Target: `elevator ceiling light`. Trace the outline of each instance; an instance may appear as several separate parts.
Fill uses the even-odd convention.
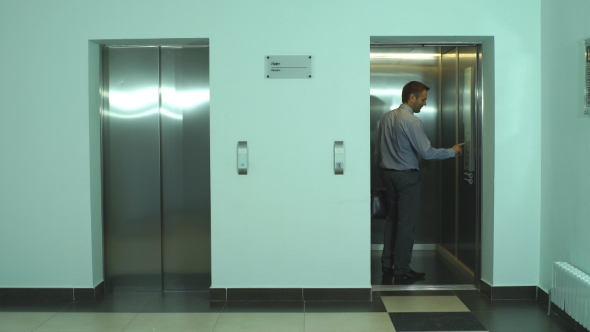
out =
[[[402,90],[400,89],[382,88],[384,89],[372,88],[370,90],[370,95],[375,96],[400,96],[401,98],[401,94]]]
[[[440,54],[436,54],[414,53],[370,53],[370,58],[375,59],[434,59],[440,57]]]

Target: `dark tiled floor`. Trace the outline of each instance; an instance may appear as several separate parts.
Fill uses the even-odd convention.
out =
[[[207,331],[243,331],[243,324],[257,324],[282,317],[276,324],[286,324],[298,331],[336,330],[341,331],[343,326],[352,331],[393,331],[394,326],[400,331],[472,331],[485,330],[495,332],[570,332],[577,331],[571,323],[554,314],[548,317],[546,304],[533,300],[491,300],[477,290],[419,290],[402,290],[373,292],[373,301],[243,301],[209,302],[209,291],[195,292],[126,292],[108,293],[102,298],[92,301],[41,302],[9,300],[0,300],[0,330],[7,330],[6,326],[10,323],[9,330],[14,326],[24,326],[32,320],[39,319],[39,329],[55,327],[58,323],[69,329],[69,322],[77,313],[91,325],[96,323],[95,315],[100,315],[100,320],[128,320],[118,331],[128,330],[124,326],[137,327],[152,319],[151,324],[163,324],[158,330],[177,329],[190,320],[204,322],[199,327],[208,326]],[[414,270],[427,272],[426,280],[416,282],[415,285],[470,285],[434,251],[415,251],[412,265]],[[382,279],[379,251],[372,251],[372,285],[389,284]],[[271,326],[260,327],[257,331],[275,331],[277,325]],[[86,327],[101,329],[99,325]]]
[[[468,279],[444,260],[441,255],[434,250],[419,250],[413,252],[412,262],[411,266],[413,270],[426,273],[426,279],[411,282],[412,285],[450,285],[473,284],[472,280]],[[381,271],[381,263],[380,259],[381,251],[371,250],[371,284],[376,285],[409,284],[396,282],[391,276],[383,275]]]
[[[389,314],[394,325],[397,331],[488,331],[477,319],[471,312],[454,312],[448,313],[391,313]]]
[[[126,313],[152,314],[157,313],[213,313],[218,315],[270,313],[293,314],[353,314],[390,313],[392,324],[401,329],[403,323],[411,332],[413,328],[423,331],[429,329],[417,323],[436,318],[455,323],[451,328],[443,325],[430,326],[437,330],[448,328],[458,331],[475,327],[473,317],[488,331],[499,332],[570,332],[577,331],[569,322],[554,314],[547,316],[547,306],[535,300],[491,300],[478,291],[448,291],[393,291],[373,292],[373,302],[339,301],[285,301],[281,302],[265,301],[246,301],[208,302],[208,292],[135,293],[109,293],[102,299],[94,301],[59,302],[40,302],[4,301],[0,302],[0,313],[29,312],[49,312],[58,314],[77,313],[105,313],[109,314]],[[446,308],[430,308],[426,311],[420,309],[413,298],[419,301],[422,297],[428,303],[433,297],[459,300],[467,309],[453,313],[442,313]],[[391,303],[403,303],[407,300],[414,303],[414,308],[407,312],[387,307],[384,303],[385,299]],[[466,324],[461,328],[461,321]],[[0,320],[0,331],[3,324]]]
[[[559,332],[557,331],[566,332],[577,331],[573,326],[557,315],[553,311],[551,316],[547,315],[547,305],[536,300],[496,300],[492,301],[483,294],[476,291],[454,291],[462,302],[466,305],[475,316],[485,327],[494,332],[515,332],[519,331],[524,332]]]

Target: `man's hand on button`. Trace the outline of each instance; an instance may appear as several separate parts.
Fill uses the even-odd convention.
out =
[[[461,143],[460,143],[453,146],[452,148],[455,152],[456,156],[462,156],[462,147],[467,143],[465,142]]]

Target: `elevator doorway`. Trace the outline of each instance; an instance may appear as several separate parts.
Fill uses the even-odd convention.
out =
[[[372,43],[370,51],[371,83],[370,109],[371,139],[371,188],[382,187],[373,156],[380,118],[387,112],[400,106],[402,87],[410,81],[421,81],[430,87],[427,104],[417,116],[423,122],[425,132],[434,148],[449,148],[457,143],[467,142],[463,156],[440,161],[420,160],[421,189],[420,218],[417,225],[412,266],[415,270],[428,273],[426,278],[412,284],[425,286],[458,285],[478,285],[480,280],[481,166],[481,115],[482,109],[481,86],[481,44],[420,45],[387,43]],[[383,220],[371,219],[372,265],[372,285],[387,285],[395,282],[381,275],[380,256],[383,245]]]
[[[209,289],[211,280],[209,121],[209,48],[205,45],[168,45],[144,46],[113,45],[101,47],[101,82],[102,88],[101,135],[103,196],[103,235],[105,285],[106,291],[184,291]]]

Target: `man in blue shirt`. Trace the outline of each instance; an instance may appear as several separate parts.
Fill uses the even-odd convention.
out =
[[[381,119],[376,147],[376,155],[381,175],[388,199],[388,214],[385,222],[384,237],[384,246],[381,258],[382,266],[382,272],[386,274],[393,274],[396,279],[421,279],[425,277],[425,273],[413,271],[410,267],[414,242],[415,228],[419,213],[420,181],[418,157],[429,160],[440,160],[462,155],[462,147],[465,143],[457,144],[448,149],[437,149],[432,147],[424,131],[422,122],[416,115],[426,103],[429,87],[420,82],[413,81],[406,84],[402,91],[402,103],[400,107],[385,114]]]

